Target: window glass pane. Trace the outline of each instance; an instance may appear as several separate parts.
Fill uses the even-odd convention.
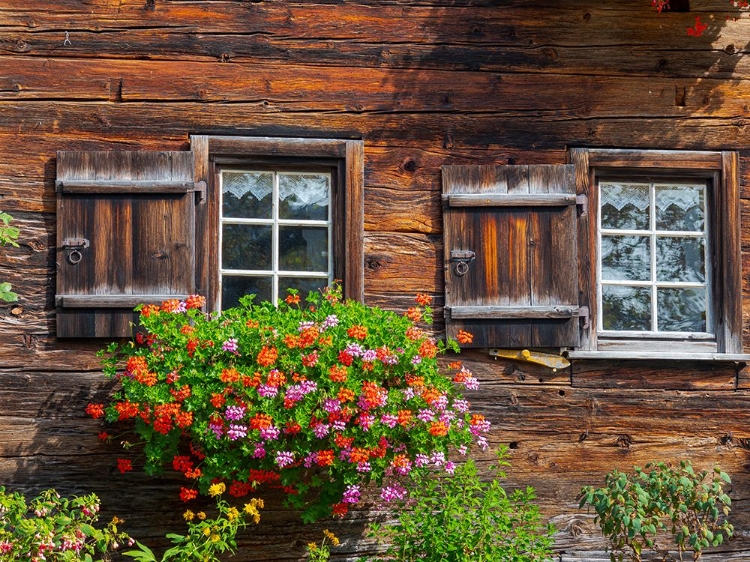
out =
[[[316,220],[328,220],[328,210],[330,198],[330,174],[279,174],[279,219]]]
[[[657,290],[658,324],[658,331],[707,332],[706,315],[706,290],[701,288],[671,288]]]
[[[222,226],[222,269],[270,270],[272,266],[272,227],[268,225],[226,224]]]
[[[650,202],[648,185],[640,184],[626,184],[600,183],[601,201],[601,224],[604,229],[633,229],[638,230],[647,229],[649,225],[649,212]]]
[[[328,272],[328,228],[320,228],[279,226],[279,269],[290,271],[307,271]]]
[[[317,291],[328,286],[328,278],[310,278],[288,277],[279,277],[279,298],[285,298],[288,294],[288,289],[292,288],[298,290],[301,297],[305,299],[310,291]]]
[[[703,283],[705,279],[705,240],[701,238],[669,237],[657,237],[656,242],[656,267],[657,281],[676,282],[696,282]]]
[[[273,173],[248,172],[222,172],[222,216],[232,218],[270,218],[272,211]]]
[[[225,309],[239,305],[239,298],[244,295],[253,294],[257,295],[253,302],[258,303],[272,300],[272,277],[230,276],[225,274],[222,278],[222,308]]]
[[[651,279],[650,270],[650,253],[649,236],[601,236],[601,245],[602,280],[634,280],[645,281]]]
[[[602,286],[602,300],[603,330],[651,331],[651,290],[647,287],[609,286]]]
[[[683,231],[703,231],[705,218],[705,188],[694,186],[682,185],[678,186],[655,186],[656,210],[656,225],[658,230]]]

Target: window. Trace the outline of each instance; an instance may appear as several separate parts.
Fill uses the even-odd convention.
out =
[[[629,359],[646,358],[743,361],[741,335],[741,280],[738,160],[737,153],[586,149],[572,149],[568,166],[444,166],[443,185],[446,293],[446,331],[451,338],[462,328],[475,334],[473,347],[557,348],[573,359],[596,358]]]
[[[340,279],[346,298],[363,299],[363,142],[350,140],[192,136],[190,151],[174,152],[127,151],[75,151],[57,153],[58,230],[58,269],[56,295],[57,337],[120,337],[132,335],[132,324],[138,320],[132,309],[139,303],[155,303],[196,293],[206,295],[210,310],[235,304],[243,293],[257,293],[262,300],[283,296],[289,286],[305,292]]]
[[[221,307],[225,308],[238,305],[241,295],[256,294],[258,301],[274,302],[291,288],[299,290],[302,295],[330,284],[333,280],[331,200],[332,175],[331,171],[281,171],[240,169],[233,167],[219,171],[220,195],[220,228],[219,232]]]

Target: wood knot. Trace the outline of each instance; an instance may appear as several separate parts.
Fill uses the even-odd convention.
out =
[[[590,13],[589,12],[585,12],[583,16],[583,20],[586,22],[590,21],[591,17],[592,17]]]
[[[27,240],[26,244],[31,250],[37,252],[46,250],[47,248],[46,244],[38,240],[33,239],[28,241]]]
[[[518,405],[519,403],[518,397],[516,393],[512,391],[509,397],[509,400],[512,405]]]
[[[10,311],[12,315],[16,316],[20,316],[23,312],[24,310],[22,306],[14,306]]]
[[[156,4],[156,0],[146,0],[146,2],[144,8],[147,11],[154,11],[155,9]]]
[[[150,255],[151,259],[156,259],[160,260],[165,259],[169,256],[164,252],[155,252]]]
[[[370,270],[374,271],[384,266],[382,262],[381,262],[380,258],[376,257],[369,257],[365,259],[365,267]]]
[[[223,53],[222,52],[219,58],[220,62],[222,62],[227,63],[225,62],[230,62],[230,54],[226,52]]]
[[[411,158],[407,158],[402,164],[402,169],[405,171],[409,172],[413,172],[415,171],[417,167],[416,163],[413,158],[412,160]]]
[[[629,449],[633,441],[631,436],[627,435],[620,435],[616,440],[615,445],[620,448],[625,449]]]
[[[729,55],[731,55],[735,53],[736,52],[736,48],[734,44],[729,44],[724,48],[724,52]]]
[[[547,47],[542,49],[541,53],[544,58],[550,61],[556,61],[559,57],[558,53],[556,49]]]

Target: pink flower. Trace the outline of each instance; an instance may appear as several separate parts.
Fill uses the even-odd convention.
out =
[[[342,500],[342,504],[343,503],[357,504],[360,500],[360,487],[355,485],[349,485],[344,492]]]
[[[294,463],[294,453],[287,451],[280,451],[276,453],[275,461],[279,468],[284,468]]]
[[[396,500],[403,500],[407,494],[407,490],[398,484],[393,485],[384,487],[381,492],[380,498],[386,502],[390,502]]]

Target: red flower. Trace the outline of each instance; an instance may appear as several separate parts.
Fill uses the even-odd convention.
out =
[[[313,367],[317,364],[318,360],[318,355],[317,351],[313,351],[313,352],[307,355],[303,355],[301,358],[303,365],[307,367]]]
[[[89,403],[85,410],[86,413],[96,419],[101,418],[104,414],[104,408],[103,404]]]
[[[338,503],[333,505],[333,515],[339,517],[343,517],[347,514],[348,510],[348,506],[347,504],[342,502],[343,503]]]
[[[338,361],[346,366],[351,366],[351,365],[353,361],[353,357],[352,355],[345,351],[341,351],[338,355]]]
[[[690,36],[700,37],[708,27],[708,25],[701,22],[700,17],[695,17],[695,24],[693,28],[687,28],[687,34]]]
[[[117,458],[117,467],[120,472],[124,474],[125,473],[133,470],[132,464],[131,460],[127,459]]]
[[[253,488],[251,484],[245,482],[233,481],[229,488],[229,494],[234,497],[242,497],[247,495]]]
[[[98,433],[98,438],[103,441],[107,441],[110,439],[110,435],[106,432],[103,431]]]
[[[180,498],[183,502],[187,502],[194,499],[199,495],[197,490],[181,487],[180,492]]]

